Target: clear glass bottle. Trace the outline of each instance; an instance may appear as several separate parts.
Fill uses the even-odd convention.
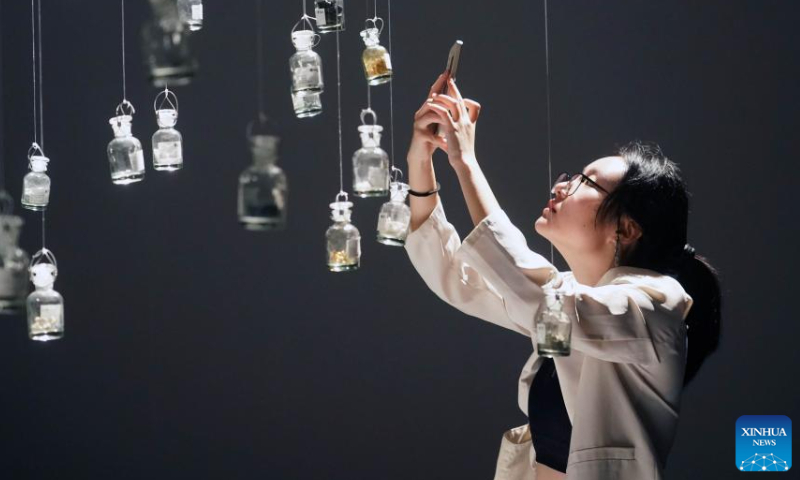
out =
[[[143,52],[145,62],[149,69],[148,78],[152,85],[157,88],[163,88],[167,86],[184,86],[189,84],[197,73],[198,63],[192,51],[190,31],[177,18],[177,13],[171,14],[165,13],[164,16],[158,17],[145,23],[142,30]],[[171,2],[163,2],[170,6],[175,7]]]
[[[315,13],[317,26],[320,31],[324,33],[340,31],[345,31],[344,0],[315,0]]]
[[[238,199],[238,213],[239,221],[246,229],[255,231],[280,230],[285,228],[287,213],[288,185],[287,177],[281,168],[276,165],[279,155],[279,148],[280,138],[272,132],[249,135],[253,164],[243,171],[239,178]]]
[[[53,287],[57,274],[57,269],[55,258],[49,250],[44,249],[35,255],[30,268],[30,278],[36,289],[27,297],[27,314],[30,339],[38,341],[46,341],[63,338],[64,333],[64,299]]]
[[[153,159],[154,169],[158,171],[176,171],[183,167],[182,135],[173,127],[177,124],[178,112],[178,105],[177,98],[174,93],[165,88],[156,98],[154,105],[159,128],[152,137]],[[163,94],[164,98],[159,106],[158,102]],[[166,104],[167,108],[162,108]]]
[[[571,320],[564,310],[564,298],[562,293],[546,284],[543,288],[545,296],[536,319],[536,327],[537,349],[539,355],[550,357],[570,355],[571,333]]]
[[[368,28],[360,32],[360,34],[366,46],[362,56],[362,61],[366,77],[368,84],[373,86],[383,84],[391,81],[393,73],[390,56],[388,52],[379,42],[380,29],[376,28]]]
[[[290,57],[290,70],[292,78],[292,92],[308,94],[323,92],[324,86],[322,71],[322,61],[320,56],[313,49],[319,38],[317,34],[310,30],[297,30],[292,32],[292,42],[297,51]]]
[[[361,248],[360,243],[360,234],[357,228],[350,223],[352,203],[346,200],[346,194],[344,194],[344,200],[340,200],[342,194],[340,194],[334,203],[329,204],[332,211],[331,217],[334,223],[326,232],[327,248],[327,261],[329,270],[335,272],[351,271],[356,270],[360,267]]]
[[[358,127],[363,147],[356,151],[353,157],[353,189],[355,195],[363,198],[370,197],[383,196],[388,195],[390,179],[390,160],[388,155],[380,146],[381,133],[383,129],[380,125],[375,124],[369,125],[364,123],[365,115],[370,114],[376,119],[374,112],[368,109],[361,112],[362,125]]]
[[[49,160],[43,153],[41,155],[29,154],[29,166],[31,171],[24,176],[23,183],[23,190],[21,200],[21,205],[25,208],[30,210],[39,211],[45,210],[49,203],[50,192],[51,188],[51,181],[49,177],[46,173]],[[31,148],[32,152],[37,149],[41,154],[41,151],[37,145]]]
[[[297,118],[306,118],[315,116],[321,114],[323,110],[322,102],[320,93],[307,93],[302,92],[298,93],[292,93],[292,101],[294,110]]]
[[[145,166],[142,146],[140,141],[132,135],[132,115],[119,115],[109,120],[114,132],[115,137],[109,144],[107,148],[110,165],[111,178],[113,183],[119,185],[129,184],[143,180],[145,173]]]
[[[392,246],[403,246],[409,231],[411,212],[410,208],[406,205],[405,201],[408,194],[409,185],[401,182],[392,182],[390,185],[390,201],[385,203],[380,210],[377,231],[377,240],[381,243]]]
[[[27,253],[18,246],[21,229],[24,222],[22,218],[13,214],[13,200],[3,189],[0,193],[0,314],[17,314],[23,310],[28,292],[28,271],[30,259]]]
[[[181,21],[188,26],[191,31],[196,31],[201,29],[203,25],[203,7],[202,0],[178,0],[177,4],[178,8],[178,13]]]

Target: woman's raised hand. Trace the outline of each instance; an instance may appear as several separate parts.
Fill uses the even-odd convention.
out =
[[[430,97],[417,114],[428,121],[439,125],[439,131],[445,135],[444,145],[435,145],[446,151],[450,162],[453,167],[458,167],[469,161],[475,161],[475,147],[476,124],[481,108],[480,104],[470,99],[464,99],[453,80],[447,78],[450,95],[438,94],[433,89]],[[431,113],[435,114],[435,119],[428,117]],[[436,82],[440,84],[442,77]]]
[[[429,161],[436,148],[441,148],[446,151],[447,146],[443,138],[434,134],[432,125],[439,121],[439,116],[433,111],[428,108],[429,101],[436,92],[440,91],[446,79],[445,75],[441,74],[433,84],[428,95],[428,99],[415,114],[414,120],[412,140],[408,155],[408,161]]]

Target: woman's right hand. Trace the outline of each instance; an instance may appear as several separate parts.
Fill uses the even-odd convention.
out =
[[[439,92],[445,84],[447,77],[443,72],[437,79],[432,86],[425,102],[416,113],[414,118],[413,133],[411,143],[408,154],[408,161],[429,161],[437,148],[447,151],[447,144],[444,138],[433,133],[433,129],[431,125],[441,121],[435,112],[426,107],[435,93]]]

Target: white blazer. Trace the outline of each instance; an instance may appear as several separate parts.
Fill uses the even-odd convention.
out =
[[[595,287],[578,284],[570,272],[556,272],[565,293],[565,310],[572,318],[571,355],[554,359],[567,412],[573,427],[566,476],[572,480],[637,480],[662,479],[666,461],[676,433],[687,350],[685,319],[693,300],[674,278],[649,270],[627,267],[609,269]],[[441,201],[437,199],[437,205],[429,218],[416,230],[409,234],[405,247],[412,263],[430,289],[444,301],[465,313],[531,337],[534,351],[524,366],[519,381],[518,407],[527,415],[529,388],[543,360],[535,350],[534,317],[545,294],[531,278],[556,268],[543,257],[529,250],[525,238],[502,210],[494,211],[478,225],[462,243],[454,227],[446,219]],[[503,436],[494,480],[535,479],[536,455],[528,424],[508,430]]]

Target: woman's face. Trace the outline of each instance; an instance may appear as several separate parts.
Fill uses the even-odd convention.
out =
[[[578,252],[585,254],[608,250],[609,241],[615,238],[616,224],[595,224],[595,218],[599,207],[607,194],[588,182],[583,182],[572,195],[568,196],[566,189],[568,180],[555,185],[555,198],[549,201],[541,216],[535,221],[535,231],[550,241],[563,254],[567,252]],[[622,178],[627,170],[627,163],[620,157],[612,156],[596,160],[585,167],[583,173],[610,193]]]

